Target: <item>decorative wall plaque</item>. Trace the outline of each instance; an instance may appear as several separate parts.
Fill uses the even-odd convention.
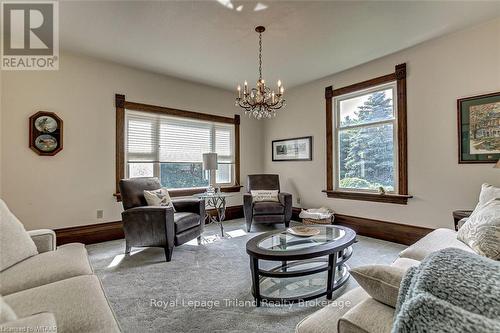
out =
[[[40,111],[29,118],[29,134],[30,132],[29,144],[30,148],[39,155],[46,156],[53,156],[63,149],[63,121],[55,113],[51,112]]]

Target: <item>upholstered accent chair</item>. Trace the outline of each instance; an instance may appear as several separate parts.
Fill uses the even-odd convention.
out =
[[[244,213],[248,232],[250,232],[252,223],[264,223],[268,224],[277,223],[284,223],[285,227],[289,227],[292,214],[292,195],[284,192],[279,192],[279,202],[263,201],[265,202],[254,202],[250,191],[255,190],[276,190],[280,191],[279,175],[273,174],[256,174],[247,176],[247,193],[244,194]]]
[[[167,262],[171,260],[173,248],[195,238],[200,242],[205,220],[205,201],[201,199],[180,199],[172,200],[174,206],[148,206],[143,194],[145,190],[154,190],[162,188],[158,177],[140,177],[138,178],[122,179],[119,184],[123,207],[122,219],[126,242],[125,254],[130,253],[131,247],[160,247],[164,248]]]

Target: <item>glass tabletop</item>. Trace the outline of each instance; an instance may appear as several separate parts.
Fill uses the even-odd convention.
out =
[[[200,199],[215,198],[225,198],[230,197],[234,195],[234,193],[226,192],[210,193],[206,193],[200,193],[192,195]]]
[[[314,247],[338,240],[345,236],[346,232],[342,229],[334,226],[313,226],[320,231],[318,235],[307,237],[302,237],[293,235],[286,230],[282,232],[273,234],[259,242],[257,246],[263,249],[273,251],[290,251]]]

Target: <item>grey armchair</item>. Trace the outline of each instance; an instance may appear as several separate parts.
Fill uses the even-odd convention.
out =
[[[123,207],[122,219],[126,243],[125,253],[129,254],[132,247],[160,247],[164,248],[167,263],[171,259],[174,246],[178,246],[190,240],[198,237],[199,242],[204,228],[205,212],[205,201],[201,199],[181,199],[173,200],[173,206],[175,210],[171,207],[155,206],[148,206],[143,194],[143,190],[155,190],[161,188],[161,184],[158,178],[154,177],[139,177],[141,178],[122,179],[119,184]]]
[[[244,212],[248,233],[251,229],[252,222],[259,223],[265,223],[269,224],[274,223],[284,223],[285,227],[289,227],[292,214],[292,195],[284,192],[279,192],[279,202],[253,202],[250,192],[252,190],[276,190],[280,191],[279,175],[271,174],[258,174],[254,175],[248,175],[247,180],[247,193],[244,194]]]

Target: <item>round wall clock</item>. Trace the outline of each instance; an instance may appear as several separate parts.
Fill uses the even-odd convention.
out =
[[[63,121],[55,113],[51,112],[40,111],[29,118],[30,142],[30,148],[39,155],[53,156],[63,149]]]

